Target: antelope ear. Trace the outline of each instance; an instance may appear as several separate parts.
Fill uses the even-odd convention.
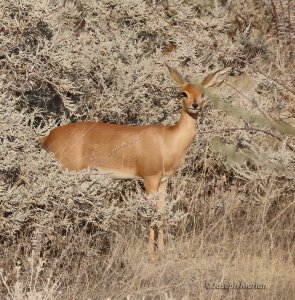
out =
[[[167,67],[169,71],[171,76],[176,83],[181,87],[183,88],[187,83],[188,85],[188,83],[175,69],[171,67],[166,64]]]
[[[222,84],[223,82],[227,77],[231,69],[231,67],[227,67],[229,68],[222,69],[214,72],[215,73],[210,74],[202,80],[201,84],[204,88],[213,87],[213,86],[216,87]]]

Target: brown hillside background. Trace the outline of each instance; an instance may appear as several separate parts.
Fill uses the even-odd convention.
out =
[[[220,0],[212,1],[150,1],[126,0],[122,1],[0,0],[0,298],[15,300],[64,299],[295,299],[295,206],[295,85],[294,32],[295,10],[293,1]],[[155,214],[153,199],[146,199],[141,180],[114,180],[94,170],[71,172],[63,171],[51,155],[40,148],[38,138],[47,134],[54,127],[79,120],[89,120],[135,125],[159,123],[169,125],[178,122],[182,95],[169,76],[165,63],[177,69],[187,80],[198,82],[212,71],[231,66],[232,70],[224,85],[207,92],[206,108],[198,123],[198,135],[189,149],[185,162],[168,183],[166,218],[166,253],[160,261],[150,263],[147,253],[148,227]],[[262,288],[209,288],[240,283]]]

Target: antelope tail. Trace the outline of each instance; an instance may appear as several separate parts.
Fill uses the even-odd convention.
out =
[[[41,145],[41,147],[44,147],[44,143],[45,143],[48,136],[41,136],[39,137],[38,138],[39,142]]]

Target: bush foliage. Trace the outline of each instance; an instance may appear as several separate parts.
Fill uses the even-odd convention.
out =
[[[278,39],[271,1],[248,0],[246,8],[243,1],[151,1],[123,0],[56,1],[9,0],[0,2],[1,19],[0,27],[0,211],[1,299],[218,299],[222,297],[272,299],[291,299],[295,297],[294,273],[295,125],[294,86],[294,45]],[[198,123],[198,135],[189,150],[184,164],[169,181],[166,213],[167,253],[161,261],[153,264],[148,261],[146,245],[150,220],[155,217],[154,199],[146,199],[141,181],[116,181],[94,170],[75,172],[62,171],[52,156],[40,148],[38,138],[57,126],[79,120],[89,120],[135,125],[159,123],[169,125],[178,122],[181,105],[181,97],[178,89],[170,79],[164,62],[174,67],[190,81],[198,82],[212,71],[226,67],[233,68],[225,84],[208,92],[206,108]],[[205,289],[208,282],[225,283],[240,282],[264,284],[266,289]]]

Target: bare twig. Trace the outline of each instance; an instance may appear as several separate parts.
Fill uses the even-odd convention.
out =
[[[261,74],[268,79],[269,79],[275,82],[286,89],[290,92],[295,95],[295,90],[286,85],[284,82],[276,78],[271,77],[266,74],[266,73],[259,69],[254,67],[251,67],[254,71]]]
[[[283,142],[283,139],[280,137],[266,130],[261,129],[252,127],[243,127],[241,128],[227,128],[215,130],[204,131],[200,131],[199,134],[203,134],[214,133],[222,132],[241,131],[252,131],[261,132],[270,136],[280,141],[281,142]],[[294,148],[290,145],[287,142],[286,144],[287,148],[292,151],[295,152],[295,148]]]
[[[289,36],[289,43],[291,44],[292,37],[291,35],[291,31],[293,30],[291,22],[291,0],[288,0],[288,21],[287,19],[288,25],[287,25]]]
[[[268,118],[269,116],[266,115],[260,108],[256,100],[252,100],[243,93],[236,88],[232,85],[227,83],[223,83],[228,86],[234,90],[250,102],[255,105],[255,106],[258,110],[264,117]]]
[[[278,15],[277,11],[276,6],[273,0],[271,0],[271,4],[273,13],[273,17],[276,30],[278,41],[279,39],[279,24]]]

